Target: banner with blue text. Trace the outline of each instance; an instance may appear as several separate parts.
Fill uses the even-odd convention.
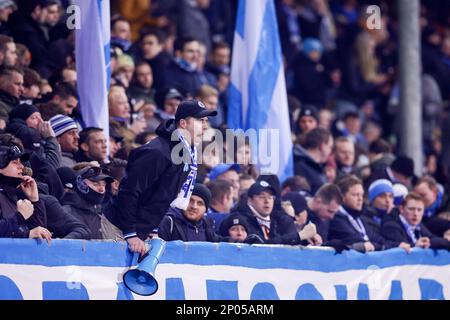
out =
[[[411,299],[441,300],[450,298],[450,252],[415,249],[409,254],[400,249],[364,254],[349,250],[337,255],[333,250],[315,250],[307,248],[239,245],[235,244],[185,243],[177,241],[168,243],[164,255],[154,272],[160,288],[152,297],[143,297],[130,292],[123,284],[122,276],[131,266],[136,265],[137,257],[128,252],[125,243],[73,240],[53,240],[50,246],[45,242],[20,239],[0,239],[0,299],[51,299],[129,300],[150,299],[167,300],[202,299],[250,300],[273,300],[336,299],[340,300]]]

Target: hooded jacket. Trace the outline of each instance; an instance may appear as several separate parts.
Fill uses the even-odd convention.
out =
[[[76,192],[68,192],[62,197],[61,202],[63,206],[64,210],[72,216],[77,220],[81,222],[89,230],[88,234],[84,239],[104,239],[101,230],[101,218],[103,209],[101,204],[95,205],[88,202],[84,199]]]
[[[158,235],[163,239],[167,241],[181,240],[185,242],[190,241],[224,242],[228,241],[228,237],[221,237],[214,232],[213,221],[209,218],[204,217],[196,223],[192,222],[185,218],[180,209],[172,208],[170,206],[166,215],[161,222],[159,226]]]
[[[174,164],[171,159],[171,151],[180,141],[171,141],[171,136],[176,127],[174,120],[168,120],[161,123],[156,132],[158,137],[146,144],[131,151],[126,169],[126,173],[120,185],[118,194],[112,199],[110,207],[106,212],[106,216],[110,222],[123,231],[125,237],[135,234],[142,239],[146,239],[153,229],[157,228],[168,209],[171,202],[175,199],[190,171],[184,171],[184,164]]]
[[[21,190],[17,189],[17,185],[13,185],[4,175],[0,174],[0,237],[23,238],[28,238],[30,230],[40,226],[45,227],[47,222],[46,219],[45,208],[41,200],[32,203],[34,207],[34,212],[28,220],[25,220],[22,215],[17,211],[17,201],[20,199],[26,199],[26,197]]]
[[[316,162],[315,160],[310,157],[305,149],[298,145],[294,149],[294,171],[296,175],[302,176],[309,182],[311,189],[311,194],[315,194],[320,187],[327,182],[326,177],[324,171],[324,165]]]

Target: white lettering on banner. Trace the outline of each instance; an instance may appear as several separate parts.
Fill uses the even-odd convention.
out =
[[[181,278],[186,299],[207,299],[207,281],[236,281],[237,285],[238,298],[242,300],[250,299],[253,290],[258,283],[268,283],[273,285],[279,298],[283,300],[290,300],[295,299],[298,288],[305,284],[311,284],[324,299],[337,299],[335,286],[345,286],[347,290],[347,299],[352,300],[358,299],[358,289],[362,283],[367,285],[369,295],[371,300],[389,299],[392,281],[400,281],[402,288],[402,298],[406,300],[414,300],[421,299],[422,293],[419,286],[419,279],[430,279],[442,285],[443,298],[450,299],[450,281],[448,271],[449,266],[417,265],[398,266],[383,268],[370,267],[364,270],[349,270],[338,272],[324,272],[304,270],[280,269],[259,269],[253,268],[213,265],[203,266],[187,264],[159,264],[155,274],[160,288],[154,296],[144,297],[133,294],[133,298],[137,300],[146,299],[166,299],[166,279]],[[43,282],[61,282],[75,281],[67,271],[70,266],[51,267],[31,265],[0,264],[0,276],[9,278],[19,289],[24,299],[43,299]],[[86,289],[89,299],[116,300],[118,293],[118,284],[122,282],[122,276],[127,268],[98,266],[94,267],[76,266],[76,279]]]

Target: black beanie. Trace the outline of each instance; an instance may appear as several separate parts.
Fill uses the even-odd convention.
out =
[[[282,198],[283,201],[290,201],[294,209],[295,213],[295,215],[297,215],[305,210],[307,210],[307,202],[304,197],[297,192],[290,192],[285,195]]]
[[[12,109],[12,110],[9,114],[9,119],[13,119],[18,118],[24,120],[24,121],[34,113],[40,111],[34,106],[26,103],[22,103],[16,107]]]
[[[392,164],[391,167],[392,170],[403,175],[407,177],[413,177],[414,175],[414,161],[410,158],[406,156],[402,155],[396,158]]]
[[[196,183],[193,190],[192,195],[194,195],[198,196],[203,199],[204,203],[205,203],[206,209],[208,209],[210,204],[211,197],[211,193],[209,189],[205,186],[203,184],[197,183]]]

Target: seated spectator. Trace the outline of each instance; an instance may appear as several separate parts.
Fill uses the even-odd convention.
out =
[[[302,231],[297,232],[293,219],[280,210],[274,210],[276,190],[267,181],[261,180],[254,183],[248,191],[248,195],[247,204],[237,212],[246,222],[248,226],[248,235],[256,235],[267,244],[282,244],[299,245],[302,241],[312,239],[317,235],[316,228],[314,224],[307,225]],[[222,235],[225,230],[221,229]]]
[[[205,70],[212,74],[216,77],[216,81],[219,81],[221,75],[230,75],[230,63],[231,53],[230,46],[225,42],[219,42],[213,44],[211,55],[211,60],[205,64]]]
[[[292,211],[293,215],[288,213],[285,207],[283,207],[288,214],[293,218],[297,231],[301,231],[305,225],[308,219],[307,209],[308,207],[306,199],[301,195],[297,192],[289,192],[282,197],[283,203],[288,202],[292,207]],[[318,234],[317,237],[321,237]]]
[[[107,140],[103,131],[103,129],[94,127],[89,127],[84,129],[80,133],[79,144],[80,148],[78,152],[75,156],[76,162],[86,162],[97,161],[101,164],[105,163],[107,159]]]
[[[74,86],[68,83],[61,82],[56,85],[53,89],[51,95],[52,96],[50,101],[59,104],[64,108],[65,112],[64,115],[71,116],[78,104],[78,95],[76,90]]]
[[[21,103],[24,103],[33,104],[33,102],[41,97],[40,90],[41,77],[40,76],[37,72],[33,70],[28,68],[24,68],[23,73],[24,71],[24,90],[21,99]]]
[[[214,221],[214,228],[217,233],[219,231],[220,225],[224,219],[228,216],[231,211],[233,205],[232,190],[232,186],[231,182],[223,180],[217,180],[209,182],[207,186],[210,191],[212,195],[211,200],[211,204],[206,215]]]
[[[323,169],[326,162],[332,151],[333,145],[333,137],[329,131],[321,128],[316,128],[306,135],[304,146],[296,145],[294,151],[294,173],[307,179],[310,184],[313,195],[327,180]]]
[[[397,243],[406,242],[412,247],[439,249],[450,249],[450,242],[446,239],[436,236],[430,232],[422,222],[425,206],[424,202],[421,196],[414,192],[407,195],[403,203],[400,207],[400,214],[397,219],[385,223],[382,228],[382,233],[385,238]]]
[[[20,102],[20,97],[22,96],[24,88],[23,87],[24,82],[23,77],[23,71],[15,67],[11,66],[2,66],[0,69],[0,119],[4,121],[3,126],[0,126],[1,128],[5,128],[6,121],[8,121],[8,115]]]
[[[398,214],[396,210],[394,210],[394,192],[392,183],[388,180],[384,179],[380,179],[375,181],[369,186],[368,193],[368,200],[369,204],[366,208],[364,214],[366,216],[375,222],[379,226],[391,219]]]
[[[39,157],[47,162],[56,169],[59,168],[61,161],[61,155],[55,135],[50,123],[43,121],[39,111],[36,107],[28,104],[20,104],[9,113],[10,122],[6,128],[6,132],[11,133],[23,141],[26,150],[34,153]]]
[[[307,201],[307,208],[308,218],[307,222],[313,223],[317,227],[317,232],[321,239],[324,246],[332,246],[336,251],[340,252],[345,249],[347,249],[341,240],[329,238],[329,234],[330,222],[335,216],[338,211],[343,199],[340,189],[337,185],[328,183],[319,188],[319,189],[312,198]]]
[[[337,213],[330,223],[329,238],[343,241],[344,244],[350,248],[362,252],[366,252],[377,251],[391,248],[398,245],[406,250],[411,249],[407,243],[394,244],[384,239],[381,235],[380,230],[374,227],[370,219],[362,219],[364,191],[362,183],[359,179],[354,176],[349,176],[342,179],[338,185],[343,195],[343,202]]]
[[[115,180],[109,176],[109,173],[99,167],[89,165],[78,171],[74,189],[75,192],[66,193],[61,200],[61,203],[66,211],[80,221],[88,228],[89,232],[87,239],[103,239],[101,224],[101,218],[104,209],[102,205],[105,196],[107,184],[111,183]]]
[[[239,198],[239,180],[240,166],[237,164],[219,164],[213,168],[210,172],[208,177],[210,181],[219,180],[224,180],[230,182],[232,186],[232,193],[233,201],[236,203]]]
[[[248,238],[248,233],[249,227],[244,219],[237,214],[229,214],[223,221],[220,227],[221,231],[220,234],[224,234],[230,238],[234,242],[246,242],[247,236]]]
[[[446,212],[450,211],[450,199],[441,192],[435,179],[430,176],[423,176],[418,181],[414,188],[414,191],[421,196],[425,204],[425,210],[423,218],[423,222],[431,232],[439,236],[443,236],[446,231],[450,229],[450,221],[448,220],[439,218],[438,215],[442,212]]]
[[[29,155],[23,152],[16,146],[6,146],[2,145],[0,149],[0,200],[1,204],[0,209],[0,237],[23,238],[33,238],[46,239],[49,243],[52,237],[50,232],[43,227],[46,222],[45,209],[39,195],[37,185],[33,178],[22,174],[24,167],[21,161],[28,161]]]
[[[73,167],[76,163],[75,158],[74,158],[79,149],[79,139],[78,128],[75,122],[72,118],[62,115],[56,115],[50,119],[50,123],[60,146],[62,159],[61,160],[61,167]]]
[[[216,234],[212,225],[212,220],[206,217],[205,214],[210,204],[211,194],[209,190],[203,185],[197,183],[194,187],[188,206],[186,210],[181,210],[177,208],[170,207],[167,213],[160,223],[158,233],[159,237],[167,241],[180,240],[185,242],[190,241],[227,242],[228,238],[222,237]]]
[[[303,177],[299,176],[292,176],[294,177],[287,178],[282,184],[281,189],[282,187],[281,195],[283,196],[288,193],[292,192],[299,193],[303,196],[306,197],[311,195],[309,193],[311,189],[309,184],[307,180]]]

